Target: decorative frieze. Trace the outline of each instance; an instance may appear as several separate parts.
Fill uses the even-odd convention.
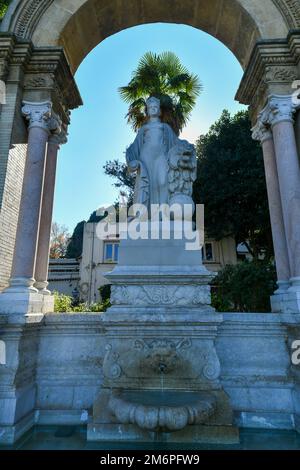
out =
[[[235,99],[240,102],[252,106],[250,108],[253,121],[256,120],[257,116],[267,100],[270,94],[292,94],[292,83],[298,79],[299,48],[297,46],[300,38],[299,32],[293,31],[287,39],[277,40],[273,42],[267,41],[261,41],[257,43],[252,54],[247,68],[245,72]]]
[[[133,285],[122,286],[120,285],[113,285],[111,293],[111,304],[117,306],[125,305],[132,306],[176,306],[184,306],[188,305],[196,307],[202,305],[210,305],[210,290],[209,286],[188,285]]]
[[[38,22],[42,15],[45,11],[53,2],[53,0],[24,0],[22,4],[18,11],[19,11],[13,30],[17,37],[25,39],[26,38],[31,38],[35,28]]]

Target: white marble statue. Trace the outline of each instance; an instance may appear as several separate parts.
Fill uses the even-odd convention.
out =
[[[136,172],[136,181],[134,195],[134,203],[145,205],[149,211],[152,204],[170,204],[171,200],[175,196],[185,195],[191,199],[192,193],[192,184],[196,177],[196,159],[194,146],[183,140],[180,140],[172,129],[168,124],[161,122],[160,116],[161,112],[159,99],[151,96],[147,101],[147,109],[148,121],[139,129],[135,141],[129,147],[126,152],[126,158],[129,171]],[[184,203],[189,203],[186,199]]]

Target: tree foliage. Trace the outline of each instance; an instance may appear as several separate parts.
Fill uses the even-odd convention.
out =
[[[273,258],[273,247],[263,161],[261,146],[251,138],[251,125],[247,111],[240,112],[233,116],[225,110],[218,121],[212,126],[207,134],[199,137],[196,146],[198,161],[198,175],[194,187],[194,201],[205,205],[205,228],[208,236],[217,240],[230,236],[235,238],[237,243],[244,243],[256,259],[263,253],[268,260]],[[134,178],[127,173],[126,164],[116,160],[105,163],[104,170],[107,175],[113,178],[115,186],[132,195],[134,184]]]
[[[178,135],[186,124],[195,105],[197,96],[201,93],[202,86],[197,75],[191,74],[186,67],[182,65],[178,57],[173,52],[165,52],[161,54],[156,54],[148,51],[140,60],[137,68],[133,73],[132,78],[128,85],[120,88],[119,91],[122,99],[129,104],[129,110],[127,115],[128,121],[136,132],[147,120],[146,109],[146,101],[150,96],[154,96],[160,99],[162,113],[161,117],[162,121],[168,123]]]
[[[0,0],[0,21],[3,18],[6,12],[8,7],[11,2],[11,0]]]
[[[203,203],[205,207],[205,226],[208,236],[218,240],[224,237],[231,236],[235,238],[236,242],[246,244],[256,259],[263,251],[268,259],[273,256],[273,248],[263,161],[261,146],[251,138],[251,125],[247,111],[242,111],[233,116],[225,110],[218,121],[212,126],[206,135],[200,136],[196,145],[198,161],[198,176],[194,186],[194,198],[196,203]]]
[[[133,197],[133,193],[135,182],[135,176],[131,173],[129,173],[127,167],[126,163],[123,163],[116,159],[115,160],[107,161],[103,167],[104,173],[110,177],[114,180],[114,186],[120,190],[121,194],[127,197],[128,201],[132,201]]]
[[[251,262],[245,261],[234,266],[230,265],[226,266],[213,281],[212,294],[212,304],[218,311],[251,312],[263,313],[264,312],[270,312],[270,297],[276,288],[276,272],[273,265],[262,261],[255,261]]]
[[[84,228],[86,221],[84,220],[77,224],[70,239],[66,253],[66,258],[78,258],[81,256],[83,247],[83,240]],[[94,211],[90,216],[87,222],[90,223],[96,223],[100,221],[104,216],[97,215],[97,211]]]
[[[53,259],[64,258],[66,254],[69,241],[70,237],[67,227],[63,225],[53,222],[51,228],[50,251],[50,258]]]
[[[70,239],[67,250],[66,254],[66,258],[76,258],[80,257],[82,253],[83,239],[83,234],[85,222],[84,220],[77,224]]]

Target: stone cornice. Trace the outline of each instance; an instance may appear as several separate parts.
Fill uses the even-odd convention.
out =
[[[32,89],[45,88],[54,90],[60,93],[62,100],[65,104],[66,108],[70,110],[82,105],[82,100],[72,73],[70,69],[64,53],[63,48],[59,47],[49,48],[34,48],[31,59],[26,69],[25,89]]]
[[[265,103],[270,94],[292,94],[292,83],[299,78],[300,46],[300,30],[293,30],[286,39],[282,39],[273,41],[260,41],[256,44],[245,72],[236,96],[237,100],[242,103],[251,106],[251,113],[254,120]]]
[[[263,83],[265,84],[273,82],[281,83],[286,82],[290,83],[297,78],[297,74],[296,61],[290,50],[287,40],[279,40],[275,42],[261,41],[257,43],[251,56],[247,69],[246,69],[241,83],[235,98],[244,104],[250,104],[258,87]]]
[[[9,66],[15,45],[15,37],[12,35],[0,35],[0,80],[5,81],[6,81],[7,76],[8,74]]]

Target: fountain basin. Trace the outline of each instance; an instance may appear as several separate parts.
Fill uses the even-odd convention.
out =
[[[199,424],[205,424],[216,410],[216,400],[214,396],[205,393],[197,392],[186,392],[170,390],[158,391],[147,390],[135,391],[126,390],[128,391],[121,391],[113,392],[109,401],[109,408],[118,420],[123,424],[134,424],[143,429],[153,431],[174,432],[183,429],[188,425]]]

